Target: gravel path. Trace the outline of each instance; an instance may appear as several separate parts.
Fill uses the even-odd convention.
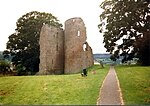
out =
[[[100,97],[98,98],[97,105],[122,105],[124,104],[123,101],[121,92],[119,83],[115,70],[113,66],[110,66],[110,69],[104,81],[100,91]]]

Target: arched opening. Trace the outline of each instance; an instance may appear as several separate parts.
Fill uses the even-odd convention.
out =
[[[87,51],[87,43],[84,43],[83,46],[83,50],[86,51]]]

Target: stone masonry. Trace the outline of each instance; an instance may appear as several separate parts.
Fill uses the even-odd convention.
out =
[[[43,25],[42,29],[41,30],[39,43],[40,45],[40,57],[39,74],[45,74],[43,75],[50,74],[63,74],[64,68],[64,38],[63,30],[55,27],[53,26]]]
[[[42,75],[53,74],[58,74],[71,73],[75,73],[79,72],[84,68],[86,68],[91,66],[94,64],[93,59],[93,55],[91,47],[90,47],[86,41],[87,37],[86,36],[86,28],[84,23],[82,19],[78,17],[76,17],[74,18],[68,19],[65,23],[65,28],[64,30],[53,26],[43,25],[42,29],[41,30],[39,43],[40,45],[40,63],[39,68],[40,70],[38,74],[44,74]]]
[[[68,20],[65,23],[65,45],[64,43],[65,47],[65,73],[75,73],[80,71],[81,69],[86,68],[92,65],[93,65],[93,61],[92,50],[91,48],[86,41],[87,37],[86,36],[86,28],[84,23],[82,19],[80,18],[72,18]],[[85,49],[84,47],[85,45]]]

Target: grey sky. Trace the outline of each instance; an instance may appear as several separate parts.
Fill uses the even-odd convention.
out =
[[[2,51],[6,48],[6,44],[8,40],[8,36],[15,32],[16,24],[18,18],[27,13],[33,11],[46,12],[51,13],[55,16],[60,20],[60,23],[64,24],[65,21],[70,18],[77,17],[81,17],[85,23],[87,30],[87,40],[89,44],[92,48],[93,49],[93,53],[105,53],[106,51],[104,47],[103,46],[103,38],[102,34],[100,34],[97,25],[98,27],[99,21],[99,15],[100,15],[102,11],[99,7],[100,3],[104,0],[1,0],[0,3],[0,14],[1,12],[0,21],[0,51]]]

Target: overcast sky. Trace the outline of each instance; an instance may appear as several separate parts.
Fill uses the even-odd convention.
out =
[[[81,17],[83,20],[87,29],[87,40],[89,44],[92,48],[93,49],[93,53],[105,53],[106,51],[103,45],[103,38],[102,34],[99,33],[98,24],[100,23],[99,20],[99,15],[100,15],[102,11],[99,6],[100,4],[103,0],[1,0],[0,3],[0,47],[0,51],[1,51],[5,50],[7,41],[8,41],[8,36],[15,32],[16,25],[17,19],[18,19],[23,15],[29,12],[33,11],[46,12],[51,13],[60,20],[60,24],[61,22],[64,26],[64,23],[67,19],[75,17]]]

